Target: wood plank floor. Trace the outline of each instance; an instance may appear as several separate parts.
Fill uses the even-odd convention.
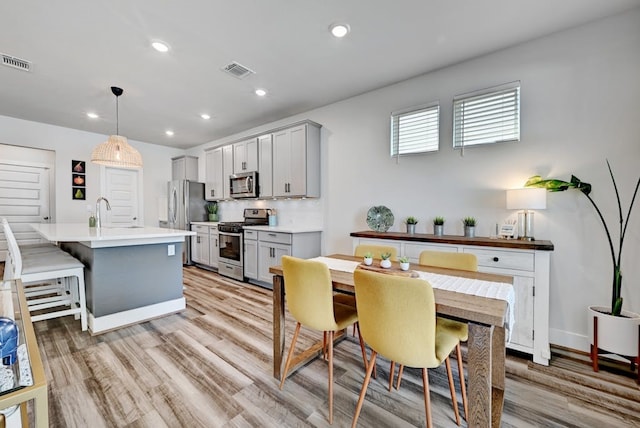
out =
[[[327,427],[327,364],[318,358],[291,376],[281,392],[271,374],[272,336],[272,304],[271,291],[234,281],[194,267],[184,268],[185,293],[188,309],[184,312],[93,337],[80,331],[80,323],[71,317],[37,322],[35,327],[49,382],[49,413],[52,427]],[[594,375],[585,361],[556,353],[550,368],[542,368],[521,358],[509,356],[502,427],[640,427],[640,393],[631,376],[604,371]],[[378,365],[378,380],[372,380],[359,422],[360,427],[394,427],[425,426],[421,380],[417,371],[406,370],[401,389],[392,393],[387,392],[388,363],[383,359]],[[357,340],[350,336],[335,348],[334,427],[350,426],[364,374]],[[429,371],[434,423],[436,427],[455,427],[445,372],[442,368]],[[319,338],[316,333],[303,329],[299,343],[307,345]],[[287,324],[287,352],[294,323]],[[457,366],[454,362],[454,374],[457,383]]]

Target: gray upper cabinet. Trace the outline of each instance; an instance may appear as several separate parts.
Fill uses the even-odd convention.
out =
[[[247,140],[233,144],[233,173],[236,174],[246,172],[258,171],[258,138],[252,138]]]
[[[319,125],[309,122],[278,131],[273,133],[273,197],[320,197],[320,130]]]
[[[258,137],[259,158],[258,167],[259,176],[258,180],[260,188],[259,189],[259,196],[262,198],[269,198],[273,197],[273,177],[272,154],[272,134],[269,134]]]
[[[222,148],[218,147],[205,153],[205,199],[212,201],[224,199],[223,190],[223,155]]]
[[[172,180],[180,180],[185,179],[193,181],[198,181],[198,158],[193,156],[180,156],[178,157],[172,158]]]

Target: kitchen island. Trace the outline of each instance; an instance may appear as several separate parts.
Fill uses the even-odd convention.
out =
[[[182,248],[185,236],[196,235],[191,231],[149,227],[111,227],[91,228],[85,223],[31,224],[30,226],[46,240],[57,243],[85,265],[86,300],[89,329],[93,335],[183,310],[186,306],[183,294],[182,267]]]

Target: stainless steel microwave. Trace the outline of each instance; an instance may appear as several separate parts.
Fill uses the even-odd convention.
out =
[[[229,175],[230,185],[230,196],[233,198],[254,198],[258,197],[258,173],[256,171]]]

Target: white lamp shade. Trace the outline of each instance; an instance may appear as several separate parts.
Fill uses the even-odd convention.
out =
[[[522,209],[526,210],[533,209],[546,209],[546,194],[547,190],[544,188],[524,188],[520,189],[510,189],[506,191],[506,209]]]

